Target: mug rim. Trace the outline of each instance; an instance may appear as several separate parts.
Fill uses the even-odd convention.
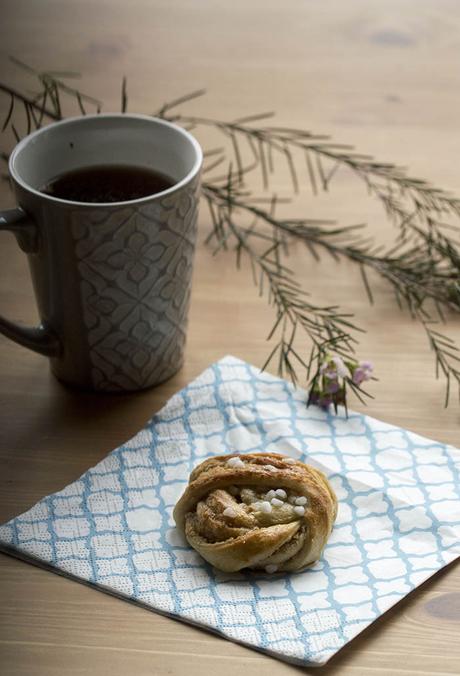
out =
[[[76,116],[57,121],[43,127],[29,134],[16,144],[9,158],[9,172],[13,180],[24,189],[42,199],[55,203],[77,207],[106,208],[146,203],[174,193],[192,181],[199,172],[203,161],[203,152],[199,143],[192,134],[178,125],[158,117],[141,114],[123,113],[100,113],[82,116]],[[24,181],[14,167],[17,155],[35,138],[41,134],[49,131],[50,127],[61,126],[71,123],[94,119],[103,119],[101,118],[123,119],[132,118],[154,123],[168,127],[186,138],[194,148],[196,156],[192,169],[182,179],[166,189],[138,199],[113,202],[84,202],[59,198],[37,190]]]

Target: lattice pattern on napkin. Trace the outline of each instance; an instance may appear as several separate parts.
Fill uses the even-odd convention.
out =
[[[374,620],[413,589],[460,554],[460,451],[366,416],[351,413],[348,420],[305,406],[306,393],[229,356],[212,366],[165,405],[138,434],[69,486],[37,503],[32,509],[0,527],[0,547],[6,551],[42,564],[188,622],[197,623],[233,639],[286,660],[308,664],[322,664]],[[211,568],[181,539],[172,522],[172,508],[184,488],[191,469],[206,456],[223,452],[248,452],[262,449],[285,453],[304,460],[325,471],[340,500],[337,522],[322,560],[304,573],[270,577],[264,574],[223,574]]]

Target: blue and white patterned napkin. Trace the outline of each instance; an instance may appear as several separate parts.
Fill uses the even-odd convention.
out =
[[[198,624],[234,640],[294,663],[321,665],[373,621],[412,590],[460,554],[460,451],[366,416],[351,413],[348,419],[327,414],[315,407],[305,408],[306,393],[229,356],[214,364],[168,402],[137,435],[61,491],[41,500],[30,510],[0,527],[0,547],[9,553],[48,567],[185,621]],[[285,453],[309,462],[325,472],[339,497],[338,519],[321,561],[305,572],[272,577],[262,574],[226,574],[216,571],[187,546],[173,526],[172,508],[186,485],[190,470],[206,457],[224,452],[254,452],[262,449]]]

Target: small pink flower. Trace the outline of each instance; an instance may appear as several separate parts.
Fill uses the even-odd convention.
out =
[[[359,366],[364,372],[364,380],[370,380],[372,377],[373,370],[373,366],[371,362],[365,361],[361,362],[360,362]]]
[[[359,363],[353,371],[352,379],[354,384],[359,385],[363,382],[371,379],[373,371],[373,366],[371,362],[367,361],[360,361]]]
[[[372,379],[373,367],[371,361],[361,361],[357,362],[352,359],[345,361],[338,355],[327,354],[320,364],[317,374],[312,383],[312,388],[309,395],[308,405],[315,404],[326,410],[333,404],[336,411],[338,405],[346,405],[346,394],[347,383],[351,382],[359,387],[363,382]]]
[[[334,379],[335,380],[331,380],[325,384],[325,392],[329,394],[333,394],[337,392],[340,388],[340,384],[339,384],[338,380]]]
[[[354,384],[359,385],[364,381],[368,378],[366,378],[366,373],[363,368],[359,367],[357,367],[354,371],[353,373],[352,380]]]
[[[320,368],[320,373],[330,378],[334,378],[337,377],[337,371],[333,364],[328,360],[324,361]]]
[[[332,357],[331,361],[333,361],[336,367],[338,376],[343,378],[351,376],[350,372],[348,368],[345,364],[342,358],[338,356],[333,356],[335,357]]]

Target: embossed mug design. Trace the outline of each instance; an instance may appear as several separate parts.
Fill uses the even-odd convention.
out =
[[[0,212],[0,229],[15,232],[19,245],[27,254],[41,322],[39,327],[26,329],[0,316],[0,332],[16,342],[49,357],[52,371],[58,379],[75,386],[103,391],[134,391],[158,384],[173,375],[181,366],[183,359],[196,233],[202,151],[197,141],[186,131],[163,120],[141,115],[103,114],[68,119],[43,128],[24,138],[15,148],[10,159],[9,168],[18,204],[17,208]],[[62,200],[39,191],[41,187],[61,173],[102,164],[127,165],[151,168],[173,178],[174,186],[154,195],[126,202],[97,204]]]

